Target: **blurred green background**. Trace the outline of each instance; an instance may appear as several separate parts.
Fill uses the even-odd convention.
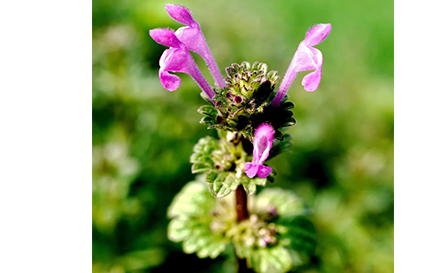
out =
[[[288,130],[293,136],[293,150],[268,162],[279,171],[275,182],[267,186],[291,189],[310,204],[314,212],[313,218],[318,230],[318,249],[312,264],[292,272],[393,272],[393,239],[394,221],[393,158],[394,115],[393,104],[393,1],[324,1],[230,1],[180,1],[174,3],[188,6],[199,23],[221,71],[232,63],[261,61],[268,64],[270,70],[277,70],[282,78],[300,41],[309,27],[318,23],[331,23],[333,28],[327,39],[317,47],[324,54],[323,79],[317,91],[310,93],[304,91],[300,83],[307,71],[298,76],[288,93],[296,107],[294,111],[297,124]],[[165,91],[158,78],[159,58],[165,48],[155,43],[147,34],[150,29],[158,27],[178,28],[182,26],[170,18],[164,9],[165,1],[117,0],[93,0],[93,89],[92,100],[93,122],[93,246],[93,272],[174,272],[182,268],[196,272],[230,272],[224,258],[199,260],[196,256],[182,253],[181,245],[168,241],[166,211],[172,199],[188,181],[193,180],[189,160],[193,146],[201,136],[216,134],[198,123],[201,117],[195,110],[203,103],[198,86],[188,75],[181,74],[182,86],[174,92]],[[194,56],[209,83],[213,81],[201,57]]]

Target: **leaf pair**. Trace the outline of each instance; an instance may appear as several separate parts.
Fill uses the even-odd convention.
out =
[[[174,199],[168,211],[168,215],[171,219],[168,230],[168,237],[175,242],[183,242],[183,248],[185,253],[195,253],[201,258],[209,257],[214,258],[223,253],[229,244],[233,244],[237,256],[246,260],[250,268],[257,272],[274,273],[286,272],[294,267],[303,263],[308,257],[314,253],[316,244],[314,225],[304,216],[307,212],[302,201],[290,191],[274,188],[263,190],[260,194],[250,197],[249,202],[250,219],[237,223],[233,195],[223,198],[215,198],[207,191],[204,176],[198,176],[197,181],[189,182]],[[268,244],[257,244],[258,241],[266,238],[265,231],[270,231],[275,240]],[[255,243],[246,244],[246,238],[252,239]]]

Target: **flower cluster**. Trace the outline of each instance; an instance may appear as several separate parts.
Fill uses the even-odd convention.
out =
[[[227,77],[225,81],[210,51],[198,22],[194,20],[189,10],[183,6],[171,4],[166,4],[165,9],[173,19],[185,25],[175,31],[166,28],[162,28],[150,30],[151,37],[157,42],[168,47],[160,58],[160,67],[159,74],[160,80],[165,89],[172,91],[176,90],[182,82],[179,77],[168,72],[177,72],[189,74],[198,84],[203,91],[202,96],[212,103],[213,110],[208,110],[211,115],[207,115],[203,121],[211,127],[229,130],[233,132],[240,131],[254,144],[253,161],[245,165],[245,173],[251,178],[257,175],[262,178],[268,177],[272,169],[263,165],[269,154],[276,131],[276,136],[279,140],[283,134],[278,129],[286,126],[295,125],[293,117],[277,110],[282,109],[287,111],[287,105],[282,108],[278,108],[285,99],[287,91],[300,71],[314,70],[303,78],[302,84],[307,92],[315,91],[318,87],[321,79],[323,59],[321,51],[313,47],[322,42],[327,36],[331,29],[331,24],[319,24],[312,27],[307,31],[305,39],[300,43],[278,90],[274,92],[278,77],[273,70],[267,75],[267,68],[263,69],[261,63],[259,69],[254,70],[248,65],[249,71],[241,70],[239,66],[235,64],[230,68],[226,69]],[[213,89],[204,77],[193,59],[189,51],[196,52],[204,59],[214,79],[216,88]]]

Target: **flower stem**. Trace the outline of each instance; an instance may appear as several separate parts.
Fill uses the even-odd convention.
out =
[[[236,203],[237,221],[238,223],[242,221],[246,220],[249,218],[249,214],[247,206],[247,195],[242,185],[239,185],[235,191],[236,195]],[[237,256],[238,266],[238,273],[251,273],[255,272],[252,269],[248,268],[247,264],[246,259],[242,259],[238,257]]]
[[[237,218],[237,222],[240,222],[249,218],[249,215],[247,207],[247,195],[242,185],[239,185],[236,190],[236,206]]]

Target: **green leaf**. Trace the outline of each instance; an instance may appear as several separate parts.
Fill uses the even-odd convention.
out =
[[[206,157],[201,157],[199,162],[205,164],[211,168],[213,169],[214,167],[214,163],[211,157],[205,156]]]
[[[236,177],[233,173],[229,173],[229,174],[226,179],[224,183],[232,190],[236,190],[240,183],[240,179]]]
[[[247,194],[247,195],[251,196],[251,195],[255,194],[256,190],[256,184],[252,183],[245,183],[247,184],[243,184],[245,190]]]
[[[258,178],[260,177],[252,178],[252,179],[248,177],[245,175],[244,174],[241,178],[241,184],[243,185],[246,192],[249,196],[255,194],[257,185],[264,186],[265,186],[267,179],[265,178]]]
[[[265,186],[267,181],[267,179],[265,178],[261,178],[257,177],[253,179],[254,184],[262,186]]]
[[[215,204],[216,199],[207,191],[207,185],[204,181],[204,176],[198,176],[197,181],[191,182],[185,185],[178,195],[176,195],[168,209],[168,217],[173,218],[178,216],[197,215],[203,214],[211,209]]]
[[[218,142],[218,140],[211,138],[203,148],[203,152],[208,155],[215,150],[221,149],[220,148]]]
[[[282,141],[278,141],[272,148],[267,159],[268,160],[280,154],[285,152],[289,152],[292,145],[291,139],[292,139],[291,135],[287,134],[285,134],[283,135],[283,139]]]
[[[281,141],[282,139],[283,141],[283,135],[280,130],[275,130],[275,134],[274,136],[276,139]]]
[[[218,140],[215,139],[215,138],[208,136],[207,137],[201,138],[198,142],[194,147],[193,149],[194,153],[203,153],[209,155],[211,152],[212,151],[219,148]]]
[[[288,110],[295,107],[295,104],[294,103],[290,101],[287,101],[285,102],[280,105],[281,109]]]
[[[301,215],[306,212],[304,204],[302,200],[298,198],[295,194],[289,191],[277,188],[266,188],[257,196],[258,202],[267,202],[276,208],[278,215],[283,216],[292,216]]]
[[[213,161],[210,157],[203,153],[195,153],[191,155],[190,160],[191,163],[210,163],[208,164],[213,165]]]
[[[296,121],[292,116],[287,122],[283,123],[282,127],[287,127],[292,126],[296,124]]]
[[[265,273],[281,273],[289,271],[293,265],[289,250],[280,245],[275,247],[269,248],[259,248],[251,251],[250,256],[246,258],[256,272]]]
[[[214,168],[214,163],[211,157],[201,153],[197,154],[198,153],[195,153],[191,155],[190,162],[196,164],[203,164],[210,168]],[[198,168],[200,168],[199,166]]]
[[[231,193],[232,190],[227,187],[222,183],[213,182],[215,183],[209,183],[209,190],[212,195],[218,198],[221,198],[226,196]]]
[[[194,164],[193,164],[191,169],[192,173],[201,173],[209,171],[212,169],[209,164],[203,163],[196,163]]]
[[[189,182],[174,199],[168,211],[168,217],[172,218],[168,228],[168,238],[175,242],[183,241],[183,249],[185,253],[196,253],[199,258],[204,258],[208,257],[215,258],[224,250],[229,242],[222,234],[214,232],[211,228],[212,216],[211,212],[215,206],[216,199],[207,191],[207,185],[204,181],[204,176],[198,176],[197,181]]]
[[[223,183],[226,179],[229,173],[230,172],[220,172],[214,181],[214,182],[219,183]]]
[[[168,231],[168,238],[172,241],[177,242],[182,241],[187,238],[190,234],[191,232],[189,228],[188,227],[187,218],[182,218],[178,217],[176,218],[171,220]]]
[[[217,177],[214,182],[209,184],[209,190],[214,196],[219,198],[227,196],[229,194],[238,187],[240,181],[233,173],[227,172],[221,172]]]
[[[213,183],[217,177],[219,173],[220,172],[212,171],[208,173],[207,172],[206,178],[206,182],[211,183]]]
[[[212,117],[208,116],[204,116],[200,121],[201,125],[202,124],[214,125],[215,124],[215,120]]]
[[[283,217],[278,220],[278,224],[282,225],[287,227],[287,233],[283,234],[282,239],[287,239],[292,249],[298,252],[310,255],[314,254],[316,247],[316,232],[315,228],[313,224],[310,220],[303,216],[298,216],[294,217]]]
[[[197,110],[199,113],[213,117],[216,117],[218,115],[218,111],[212,106],[208,105],[203,105]]]

